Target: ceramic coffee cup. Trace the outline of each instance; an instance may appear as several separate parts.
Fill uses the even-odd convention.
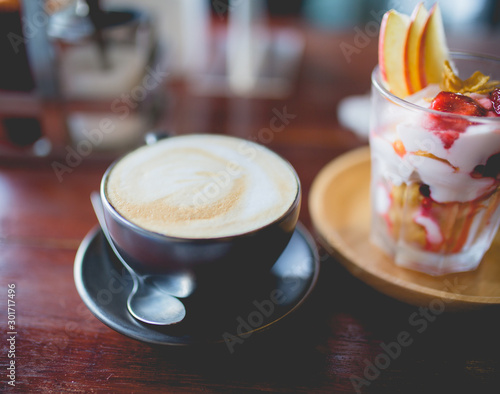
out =
[[[301,202],[301,186],[296,172],[288,162],[270,150],[256,143],[232,137],[213,135],[187,135],[171,137],[137,149],[118,160],[108,168],[102,179],[100,192],[109,233],[117,248],[133,270],[142,275],[187,272],[192,273],[198,282],[203,278],[214,280],[258,275],[269,270],[288,244],[297,223]]]

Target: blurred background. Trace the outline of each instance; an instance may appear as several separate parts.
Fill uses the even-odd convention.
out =
[[[376,63],[376,43],[381,17],[390,7],[409,14],[418,1],[387,0],[77,0],[0,0],[0,158],[3,162],[42,157],[67,159],[110,157],[142,143],[145,134],[152,129],[177,133],[200,132],[229,132],[246,138],[261,127],[256,116],[281,103],[299,103],[296,108],[307,108],[309,113],[297,122],[327,132],[329,128],[342,127],[363,133],[366,123],[351,124],[336,112],[347,96],[366,97],[370,82],[366,73],[355,79],[359,62],[363,62],[363,69],[371,69]],[[500,15],[500,2],[496,0],[439,0],[451,49],[471,49],[478,52],[497,53]],[[352,76],[347,86],[344,81],[346,75]],[[435,1],[424,1],[429,9]],[[354,104],[366,105],[362,100]]]

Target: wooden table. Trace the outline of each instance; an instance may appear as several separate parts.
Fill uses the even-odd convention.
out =
[[[8,284],[15,284],[15,381],[18,392],[304,392],[354,392],[357,386],[363,392],[497,392],[500,382],[500,321],[498,307],[467,313],[433,315],[386,297],[356,279],[320,249],[321,271],[315,290],[304,305],[281,325],[249,339],[231,355],[226,346],[184,348],[151,346],[128,338],[110,329],[91,314],[76,292],[73,276],[75,254],[82,239],[97,223],[89,201],[89,194],[98,188],[102,173],[114,157],[87,158],[60,182],[51,167],[51,160],[10,161],[4,158],[0,171],[0,290],[4,298],[2,314],[0,364],[2,368],[1,390],[9,388],[6,374],[11,346],[8,322]],[[294,94],[283,100],[203,97],[194,95],[181,82],[166,85],[174,100],[166,126],[180,134],[199,132],[224,133],[252,139],[259,138],[259,131],[269,126],[274,111],[285,111],[296,116],[266,144],[292,162],[302,181],[304,198],[300,219],[312,232],[307,199],[312,181],[320,169],[338,155],[367,142],[338,125],[336,105],[346,95],[367,93],[370,86],[369,74],[376,62],[376,38],[347,61],[341,50],[341,43],[354,43],[354,34],[326,33],[303,27],[307,44]],[[413,342],[397,351],[395,343],[406,331]],[[417,327],[409,321],[416,313],[423,319]]]

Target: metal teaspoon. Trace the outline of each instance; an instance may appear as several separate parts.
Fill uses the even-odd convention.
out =
[[[101,228],[105,236],[115,255],[129,272],[133,280],[133,288],[127,300],[127,307],[131,315],[138,320],[153,325],[169,325],[177,323],[183,320],[186,314],[184,304],[177,298],[163,291],[153,283],[159,283],[152,277],[144,277],[137,274],[126,262],[120,254],[110,236],[104,219],[104,215],[101,198],[97,191],[90,194],[93,207]],[[192,290],[189,283],[185,283],[187,279],[181,276],[177,279],[184,282],[175,283],[177,277],[171,277],[165,278],[168,282],[168,289],[177,289],[179,296],[188,296]]]

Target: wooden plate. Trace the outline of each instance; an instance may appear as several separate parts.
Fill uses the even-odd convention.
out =
[[[370,175],[370,155],[368,146],[347,153],[334,160],[322,169],[313,183],[309,199],[309,207],[314,227],[324,248],[341,262],[352,274],[384,294],[413,305],[441,308],[444,303],[446,310],[472,309],[494,304],[500,304],[500,231],[477,270],[470,272],[434,277],[396,266],[390,257],[369,242],[370,219],[369,187]]]

